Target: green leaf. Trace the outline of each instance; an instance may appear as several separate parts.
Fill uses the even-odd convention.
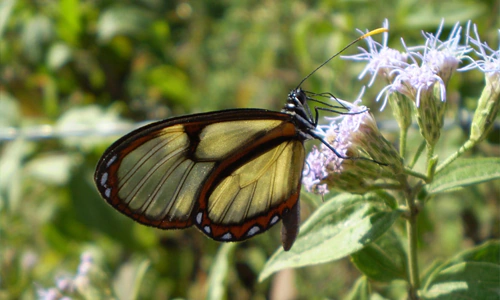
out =
[[[438,273],[442,268],[443,270],[443,261],[438,259],[437,259],[433,261],[432,262],[426,269],[421,277],[421,285],[424,286],[429,282],[433,275]]]
[[[346,298],[346,300],[369,300],[370,298],[370,286],[368,280],[366,276],[362,276],[356,281],[349,294]]]
[[[342,258],[355,252],[374,241],[389,229],[401,213],[397,211],[392,211],[385,205],[384,200],[374,197],[368,199],[358,195],[342,194],[328,201],[317,210],[301,228],[301,232],[291,250],[285,253],[281,248],[269,259],[260,275],[259,280],[263,280],[273,273],[286,268],[292,268],[322,263]]]
[[[397,200],[394,196],[383,190],[375,190],[377,191],[370,192],[363,196],[367,199],[369,199],[373,198],[379,200],[377,199],[382,199],[389,208],[396,209],[398,208],[398,204]]]
[[[425,277],[427,277],[424,286],[428,286],[440,272],[444,269],[457,264],[464,262],[481,262],[492,263],[500,266],[500,240],[492,240],[471,249],[466,250],[458,254],[449,260],[438,265],[432,268]]]
[[[237,244],[235,243],[226,243],[221,245],[218,251],[217,255],[209,273],[208,284],[209,288],[208,292],[207,299],[226,299],[226,295],[225,293],[229,268],[229,261],[235,248]]]
[[[383,282],[389,282],[396,279],[400,279],[407,280],[406,259],[406,253],[397,236],[392,229],[375,242],[368,245],[359,251],[351,255],[351,260],[360,271],[372,280]]]
[[[447,299],[498,299],[500,296],[500,290],[499,286],[500,280],[500,265],[486,262],[462,262],[453,265],[439,272],[427,286],[422,294],[422,299],[438,299],[442,300]]]
[[[461,262],[468,261],[483,262],[487,262],[496,264],[500,265],[500,240],[492,240],[471,249],[466,250],[460,253],[453,258],[448,264],[456,263]]]
[[[500,179],[500,158],[496,157],[490,158],[480,158],[462,159],[455,162],[435,175],[433,182],[426,186],[427,193],[433,194],[466,186],[480,183],[496,179]]]
[[[147,270],[149,267],[150,263],[148,259],[141,259],[137,258],[127,262],[122,265],[121,266],[116,277],[114,278],[113,283],[113,289],[118,299],[138,299],[139,290]]]

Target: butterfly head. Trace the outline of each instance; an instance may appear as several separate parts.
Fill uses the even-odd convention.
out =
[[[295,114],[299,115],[307,120],[311,120],[311,113],[309,112],[309,108],[307,104],[307,96],[306,91],[299,87],[300,88],[293,89],[288,95],[285,105],[281,111],[285,113],[291,114]]]
[[[314,124],[313,118],[307,102],[308,99],[307,92],[299,87],[292,90],[288,95],[287,100],[283,109],[282,108],[282,112],[302,117],[305,121],[309,123]]]

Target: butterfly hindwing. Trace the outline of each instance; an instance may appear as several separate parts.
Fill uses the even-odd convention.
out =
[[[184,228],[195,224],[207,235],[217,240],[243,240],[266,230],[280,219],[283,213],[291,208],[297,202],[304,157],[303,145],[289,114],[259,110],[246,109],[215,112],[175,118],[151,124],[131,132],[114,143],[104,154],[97,167],[95,178],[100,193],[111,205],[126,215],[144,224],[161,228]]]
[[[248,149],[249,157],[243,156],[244,163],[234,164],[230,173],[222,176],[215,171],[213,175],[217,177],[216,185],[205,185],[201,197],[201,206],[196,221],[197,226],[204,232],[217,240],[243,240],[265,231],[281,219],[282,215],[293,207],[298,200],[300,189],[300,182],[304,158],[304,150],[301,140],[288,140],[277,144],[271,143],[272,147],[260,146],[266,150]]]

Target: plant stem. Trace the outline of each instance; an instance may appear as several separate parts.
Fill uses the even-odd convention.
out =
[[[408,168],[409,167],[405,167],[404,172],[405,170],[405,174],[410,175],[414,177],[419,178],[427,182],[428,179],[426,175],[421,173]]]
[[[406,153],[407,133],[407,129],[401,128],[400,129],[400,145],[399,143],[400,151],[400,155],[404,160]]]
[[[420,287],[420,283],[418,263],[417,248],[417,221],[418,209],[415,203],[414,194],[410,192],[412,190],[408,187],[405,193],[406,203],[409,210],[409,216],[406,221],[406,225],[408,240],[408,257],[409,279],[410,286],[409,291],[409,299],[416,300],[418,299],[417,292]]]
[[[417,299],[416,292],[420,287],[420,283],[418,266],[417,249],[417,234],[416,217],[412,215],[407,221],[406,227],[407,227],[408,240],[409,256],[408,258],[409,262],[410,288],[410,299]]]

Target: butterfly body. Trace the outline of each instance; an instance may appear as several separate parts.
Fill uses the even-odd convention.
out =
[[[286,219],[296,220],[304,159],[303,141],[312,138],[309,133],[316,128],[306,103],[306,93],[298,88],[289,94],[287,102],[282,112],[278,112],[259,109],[235,109],[177,117],[153,123],[135,130],[118,140],[106,150],[98,164],[95,175],[95,182],[102,197],[117,210],[143,224],[164,229],[177,229],[195,226],[212,239],[220,241],[241,241],[267,230],[290,213],[295,215]],[[292,234],[285,238],[290,248],[299,228],[288,228]]]

